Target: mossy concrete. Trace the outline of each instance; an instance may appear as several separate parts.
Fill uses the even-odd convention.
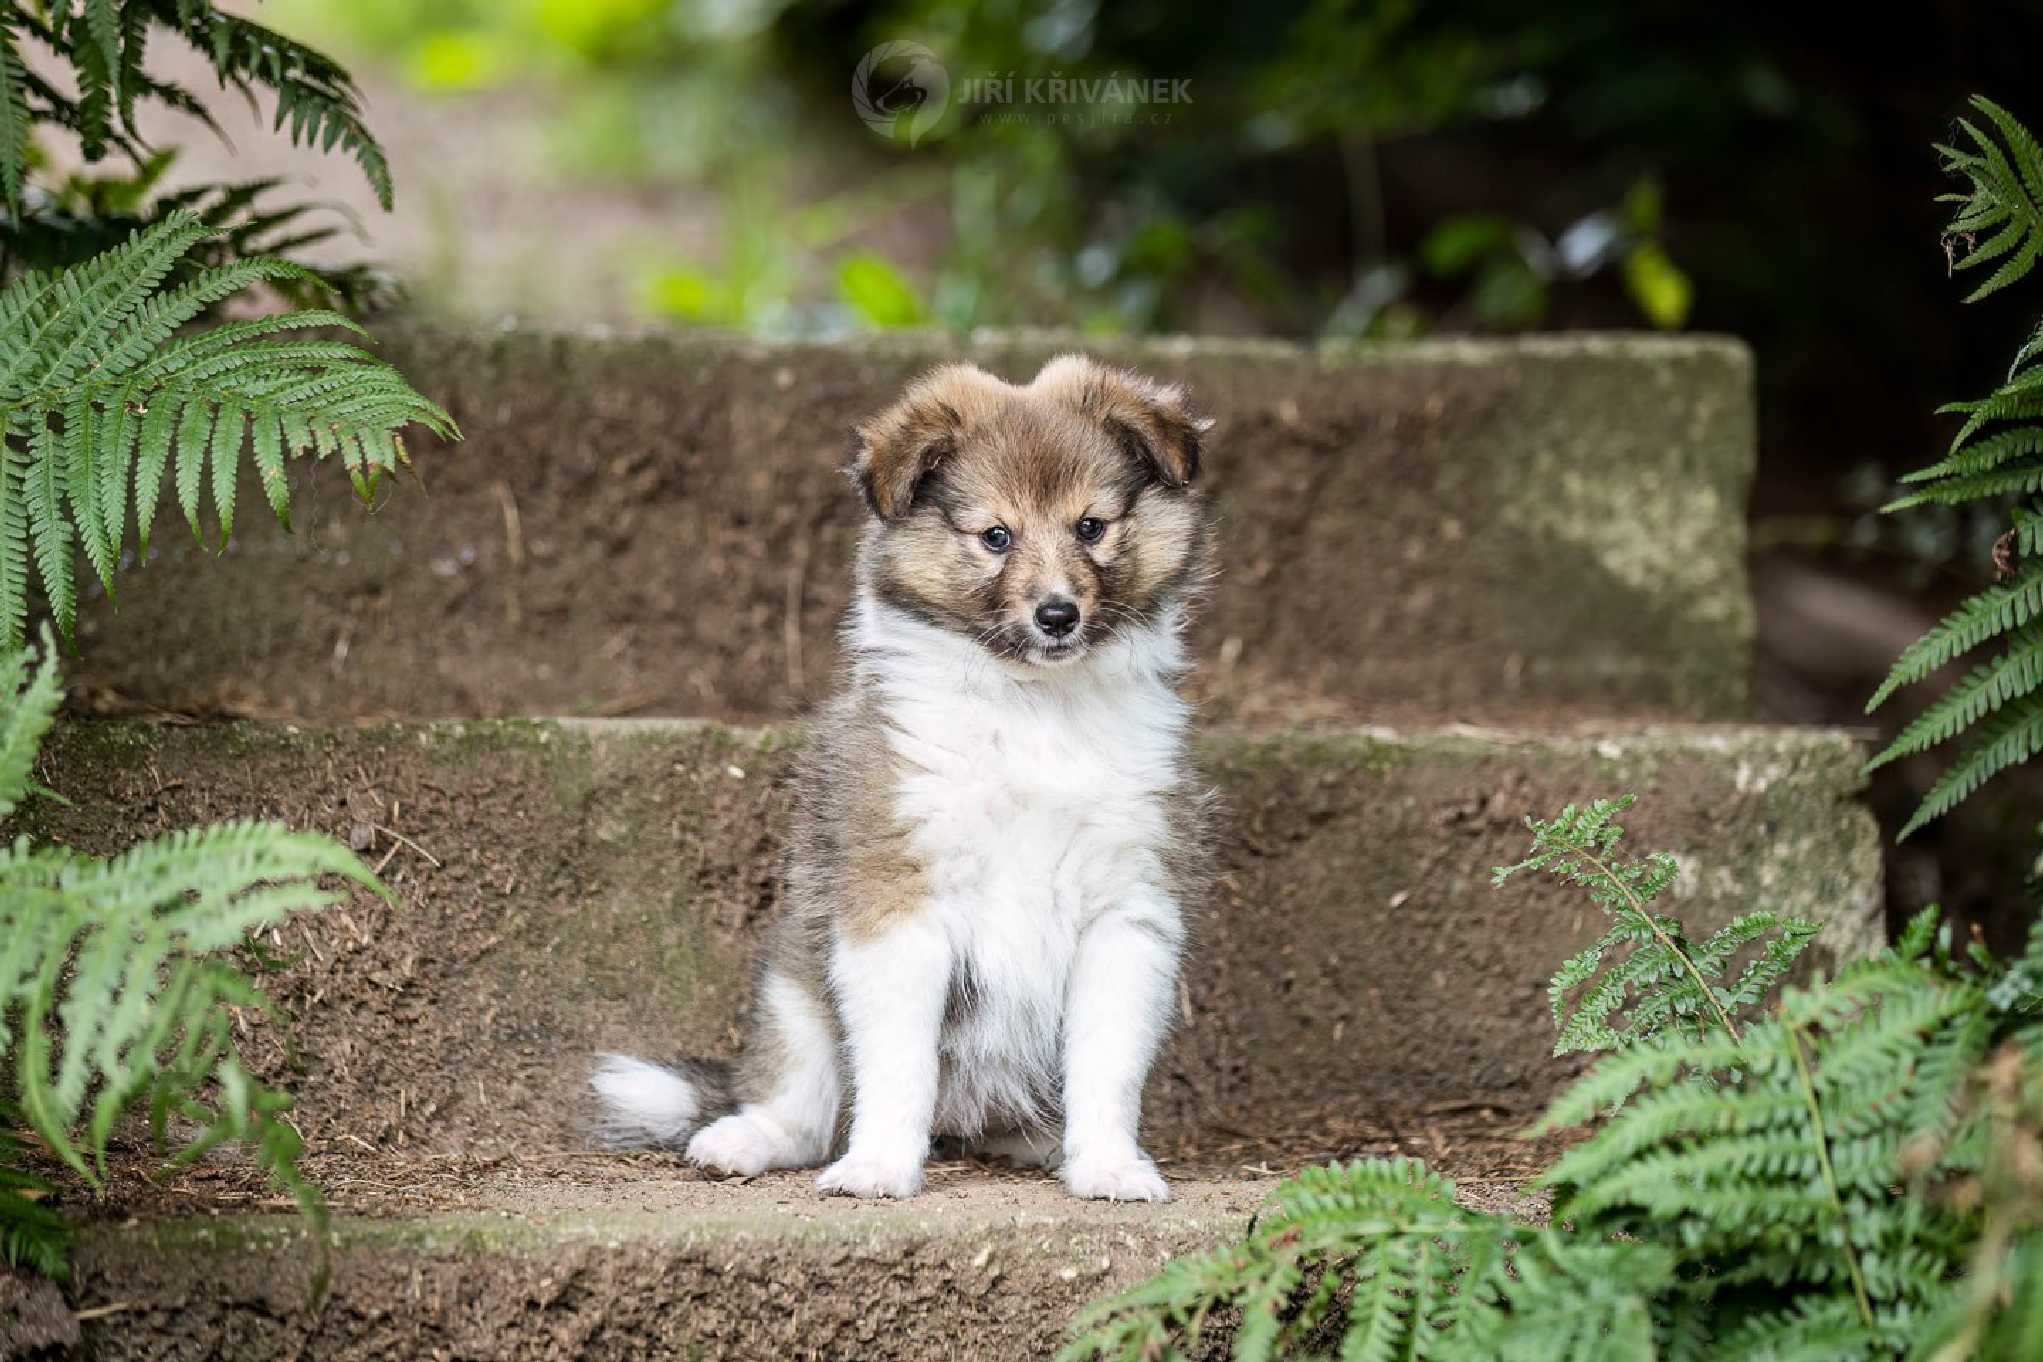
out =
[[[256,1064],[300,1094],[297,1119],[314,1145],[344,1139],[372,1148],[480,1152],[580,1144],[583,1077],[593,1051],[729,1054],[738,1042],[756,940],[777,906],[795,732],[708,724],[491,722],[353,727],[63,723],[49,740],[42,778],[73,803],[36,802],[19,829],[103,853],[155,832],[228,817],[265,816],[352,840],[395,890],[395,906],[367,896],[283,927],[268,944],[289,966],[265,981],[291,1024],[294,1048],[253,1015],[244,1039]],[[1489,870],[1523,854],[1523,817],[1600,795],[1637,792],[1630,848],[1672,850],[1685,867],[1672,904],[1698,933],[1757,906],[1825,923],[1818,959],[1831,962],[1878,946],[1879,860],[1873,823],[1854,801],[1862,753],[1845,735],[1746,728],[1653,727],[1558,736],[1464,729],[1208,736],[1200,756],[1222,799],[1214,893],[1198,914],[1173,1038],[1148,1095],[1153,1140],[1162,1150],[1203,1150],[1250,1134],[1299,1146],[1344,1123],[1476,1098],[1530,1110],[1569,1072],[1550,1058],[1544,984],[1553,968],[1603,925],[1579,892],[1527,878],[1495,890]]]
[[[1187,384],[1217,420],[1205,477],[1218,514],[1220,574],[1198,637],[1200,694],[1211,714],[1252,721],[1535,722],[1553,717],[1734,719],[1745,715],[1752,626],[1744,569],[1744,506],[1754,453],[1750,356],[1733,340],[1598,335],[1323,348],[1238,340],[1111,341],[1052,334],[900,335],[840,344],[769,344],[706,333],[441,329],[380,326],[383,352],[461,420],[465,445],[417,448],[417,479],[399,479],[373,514],[355,505],[336,469],[299,468],[295,536],[268,522],[250,469],[233,547],[219,558],[163,515],[147,565],[122,577],[120,603],[87,601],[73,690],[96,708],[323,719],[663,713],[755,720],[796,715],[826,689],[861,510],[838,472],[848,428],[933,362],[964,357],[1021,380],[1055,352],[1080,347]]]

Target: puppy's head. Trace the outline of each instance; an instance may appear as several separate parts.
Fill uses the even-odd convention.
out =
[[[1189,588],[1201,565],[1204,523],[1193,484],[1199,468],[1201,434],[1212,424],[1193,415],[1181,390],[1074,355],[1052,360],[1028,386],[1012,386],[966,363],[939,368],[914,384],[896,404],[857,428],[850,470],[874,519],[868,550],[871,590],[915,617],[963,635],[1006,662],[1037,667],[1067,665],[1120,632],[1150,626]]]

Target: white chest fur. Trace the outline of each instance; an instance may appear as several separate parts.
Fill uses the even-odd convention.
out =
[[[931,906],[952,946],[952,995],[942,1038],[943,1074],[936,1129],[959,1134],[1040,1120],[1055,1103],[1065,997],[1081,934],[1102,911],[1161,884],[1170,792],[1180,783],[1187,708],[1170,684],[1181,660],[1176,629],[1166,626],[1116,640],[1066,669],[1033,675],[1012,673],[970,643],[872,604],[853,621],[862,682],[875,688],[901,768],[894,810],[927,877]]]

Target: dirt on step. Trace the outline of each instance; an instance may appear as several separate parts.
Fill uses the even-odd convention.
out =
[[[379,327],[383,352],[460,419],[463,445],[425,448],[372,514],[356,504],[337,468],[298,466],[293,535],[269,521],[253,467],[246,468],[234,543],[223,553],[195,542],[172,511],[161,514],[147,562],[120,578],[118,609],[88,582],[70,680],[75,703],[96,713],[177,713],[320,719],[656,714],[751,720],[797,715],[827,692],[862,509],[839,472],[847,430],[938,359],[971,358],[1018,380],[1073,339],[911,337],[846,345],[768,346],[699,334],[610,337],[456,331]],[[1219,421],[1201,480],[1216,510],[1220,572],[1196,635],[1195,692],[1212,718],[1250,722],[1525,722],[1594,717],[1740,718],[1746,711],[1750,616],[1742,565],[1742,502],[1751,456],[1746,360],[1724,342],[1584,341],[1376,350],[1332,361],[1285,346],[1099,342],[1103,354],[1188,383]]]
[[[477,1156],[587,1148],[587,1069],[595,1052],[728,1056],[738,1050],[757,940],[777,908],[795,736],[791,731],[632,725],[593,730],[515,723],[340,729],[77,722],[52,734],[40,778],[73,802],[30,805],[16,830],[104,854],[170,830],[233,818],[266,817],[349,841],[394,890],[392,902],[366,894],[276,927],[263,944],[282,1025],[246,1010],[238,1040],[259,1075],[296,1093],[295,1120],[313,1150]],[[1434,1150],[1458,1105],[1526,1122],[1569,1069],[1551,1058],[1544,981],[1598,929],[1595,911],[1564,886],[1529,881],[1493,891],[1488,871],[1523,852],[1522,814],[1613,790],[1640,791],[1635,844],[1709,858],[1685,886],[1684,917],[1706,931],[1763,892],[1770,907],[1831,921],[1830,950],[1851,949],[1877,864],[1870,826],[1847,804],[1859,756],[1841,739],[1714,730],[1708,735],[1523,741],[1472,736],[1211,738],[1201,755],[1227,809],[1212,903],[1196,924],[1171,1039],[1146,1094],[1147,1135],[1157,1153],[1182,1160]]]

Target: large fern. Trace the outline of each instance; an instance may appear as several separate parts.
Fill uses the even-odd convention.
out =
[[[104,860],[18,838],[0,853],[0,1059],[12,1060],[12,1117],[91,1187],[103,1183],[107,1143],[122,1115],[145,1107],[160,1139],[177,1132],[172,1161],[190,1161],[224,1141],[238,1141],[316,1219],[324,1219],[320,1193],[299,1173],[300,1137],[283,1117],[290,1099],[256,1079],[236,1052],[232,1009],[268,1006],[254,983],[226,955],[248,935],[293,913],[334,902],[348,883],[384,892],[353,855],[333,840],[251,820],[170,834]],[[39,667],[27,649],[0,650],[0,820],[12,814],[31,789],[32,764],[61,698],[47,634]],[[61,1264],[62,1226],[43,1199],[51,1187],[21,1170],[19,1141],[0,1136],[0,1253],[48,1272]]]
[[[142,554],[166,483],[195,534],[201,534],[201,505],[209,490],[221,545],[232,532],[237,478],[244,450],[252,456],[269,506],[288,527],[287,458],[308,454],[339,457],[365,496],[379,475],[406,459],[402,431],[413,422],[443,437],[457,434],[450,417],[414,391],[398,372],[349,342],[298,334],[314,328],[360,329],[336,312],[307,310],[229,322],[193,334],[179,329],[208,307],[260,281],[304,277],[298,266],[258,257],[202,271],[179,287],[161,287],[172,266],[213,231],[189,214],[179,213],[84,265],[54,274],[31,274],[0,291],[0,411],[7,437],[0,458],[0,642],[17,645],[24,636],[32,564],[60,628],[69,633],[75,613],[74,550],[80,550],[109,592],[131,523]]]
[[[2032,1362],[2043,1349],[2043,1067],[2043,924],[2012,967],[1954,953],[1932,910],[1916,918],[1893,949],[1826,982],[1786,990],[1769,1016],[1740,1015],[1759,999],[1691,975],[1678,921],[1640,918],[1609,944],[1633,952],[1615,967],[1632,1010],[1661,999],[1660,1025],[1586,1026],[1556,1001],[1557,1028],[1607,1055],[1551,1105],[1534,1133],[1585,1132],[1542,1178],[1555,1199],[1550,1229],[1459,1208],[1450,1184],[1405,1159],[1311,1169],[1279,1187],[1245,1242],[1189,1259],[1081,1315],[1063,1358],[1140,1362],[1209,1354],[1218,1323],[1232,1324],[1232,1354],[1245,1362],[1278,1357],[1717,1362]],[[1619,861],[1612,818],[1628,801],[1603,801],[1535,825],[1533,865],[1578,881],[1621,922],[1672,875],[1664,860]],[[1555,982],[1557,1000],[1585,980],[1574,961]],[[1625,963],[1657,948],[1657,968],[1628,974]],[[1604,1001],[1580,1006],[1608,1017]]]
[[[220,9],[208,0],[34,0],[0,6],[0,198],[8,218],[18,223],[29,205],[25,191],[31,167],[30,138],[37,123],[61,127],[76,137],[88,162],[119,152],[139,163],[147,156],[136,127],[137,105],[156,102],[211,123],[197,94],[149,75],[144,59],[151,39],[158,31],[174,37],[205,56],[218,83],[254,101],[260,91],[272,96],[274,127],[302,145],[342,150],[354,159],[384,208],[391,206],[392,186],[385,154],[364,123],[360,93],[346,70],[328,57],[249,18]],[[71,90],[31,72],[21,57],[22,39],[34,39],[69,68]]]
[[[1963,745],[1899,834],[1904,838],[1962,801],[1995,775],[2043,750],[2043,557],[2037,542],[2037,497],[2043,493],[2043,326],[2019,350],[2004,382],[1985,398],[1943,408],[1964,418],[1944,458],[1903,478],[1914,490],[1890,503],[1889,512],[1924,505],[2012,504],[2013,522],[1996,555],[2005,580],[1972,597],[1905,650],[1867,705],[1869,712],[1946,665],[1991,644],[2000,655],[1972,670],[1903,730],[1870,764],[1874,767],[1959,739]],[[1943,197],[1957,206],[1946,234],[1957,272],[1992,269],[1966,299],[1974,301],[2025,280],[2043,255],[2043,148],[2017,119],[1984,97],[1972,100],[1984,123],[1960,119],[1961,141],[1939,149],[1945,168],[1967,182],[1964,191]]]

